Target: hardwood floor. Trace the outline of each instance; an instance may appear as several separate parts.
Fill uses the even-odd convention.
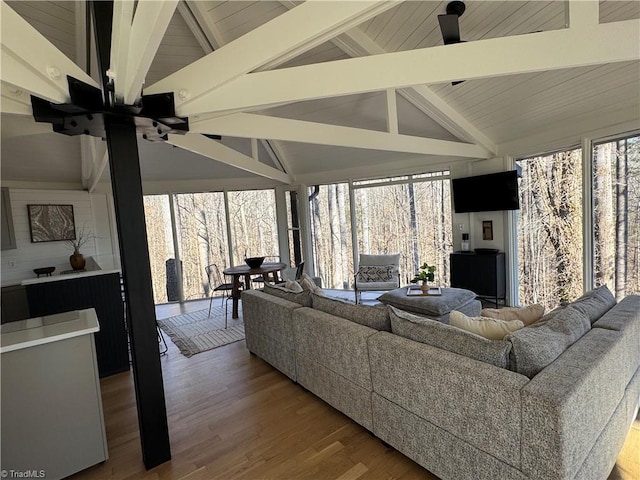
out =
[[[370,479],[437,479],[433,475],[401,454],[385,446],[367,431],[247,351],[243,341],[185,358],[167,338],[169,349],[162,361],[172,454],[172,461],[145,472],[141,457],[132,373],[124,373],[103,379],[101,383],[110,458],[104,463],[74,475],[72,479],[170,479],[189,480],[212,479],[337,479],[341,480]],[[640,478],[640,421],[636,421],[609,480],[630,480]],[[208,307],[208,300],[158,307],[158,319]]]

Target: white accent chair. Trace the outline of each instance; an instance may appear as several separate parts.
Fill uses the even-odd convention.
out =
[[[355,303],[359,302],[360,293],[364,291],[386,291],[395,289],[400,287],[400,275],[399,270],[400,254],[384,254],[380,255],[364,254],[359,255],[358,269],[354,277]]]

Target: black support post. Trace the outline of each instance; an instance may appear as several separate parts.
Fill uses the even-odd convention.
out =
[[[135,126],[132,119],[107,116],[105,121],[112,185],[114,195],[121,261],[123,272],[132,361],[144,466],[149,469],[170,460],[171,456],[162,373],[160,359],[145,222],[140,169]]]

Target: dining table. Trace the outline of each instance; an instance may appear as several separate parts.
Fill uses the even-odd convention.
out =
[[[232,286],[232,298],[233,302],[232,315],[233,320],[239,317],[238,311],[241,289],[241,277],[244,276],[244,284],[246,289],[251,289],[251,276],[262,275],[265,282],[279,283],[279,278],[278,273],[288,267],[285,263],[275,262],[265,262],[260,267],[252,268],[245,264],[229,267],[223,270],[224,275],[233,277]]]

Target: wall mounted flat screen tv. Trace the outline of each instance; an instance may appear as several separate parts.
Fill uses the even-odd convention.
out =
[[[455,213],[512,210],[519,210],[518,177],[517,170],[498,173],[452,179],[452,186],[454,205]]]

